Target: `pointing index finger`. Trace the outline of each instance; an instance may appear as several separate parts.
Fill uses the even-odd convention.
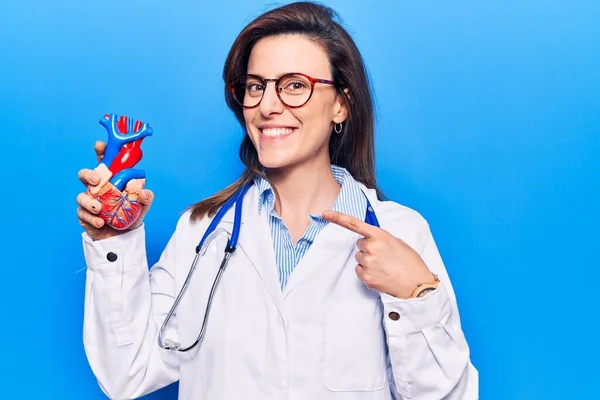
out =
[[[376,227],[372,226],[371,225],[352,216],[334,211],[328,210],[323,213],[323,218],[330,222],[334,223],[361,235],[366,238],[373,237],[377,231]]]

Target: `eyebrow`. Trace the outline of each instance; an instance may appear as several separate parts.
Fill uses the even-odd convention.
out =
[[[300,74],[300,72],[296,71],[291,71],[289,72],[285,72],[280,74],[274,77],[276,78],[273,79],[277,79],[281,77],[282,76],[290,74]],[[257,73],[253,73],[247,72],[246,75],[250,75],[259,77],[263,79],[267,79],[262,75]]]

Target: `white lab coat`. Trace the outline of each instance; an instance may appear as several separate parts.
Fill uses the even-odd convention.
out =
[[[257,213],[257,191],[254,185],[243,199],[243,221],[237,250],[232,257],[216,293],[203,343],[187,353],[163,350],[157,343],[158,331],[186,277],[198,242],[209,223],[208,217],[195,224],[189,222],[189,212],[183,215],[158,262],[148,272],[144,226],[112,238],[93,242],[84,232],[83,243],[87,267],[84,325],[84,346],[89,362],[102,390],[112,399],[136,398],[179,380],[179,398],[185,400],[295,400],[474,399],[478,397],[478,373],[471,363],[469,349],[461,328],[454,292],[426,221],[417,212],[393,202],[378,202],[374,190],[368,190],[361,184],[371,203],[382,227],[414,248],[441,281],[439,289],[420,299],[401,300],[366,288],[355,274],[356,234],[334,224],[325,227],[296,267],[282,292],[280,286],[268,221]],[[193,279],[164,337],[177,340],[186,347],[195,340],[200,330],[208,295],[227,240],[222,235],[216,238],[199,263]],[[233,225],[233,207],[218,226],[231,233]],[[118,258],[111,262],[106,258],[110,251]],[[395,321],[388,316],[396,311],[401,317]]]

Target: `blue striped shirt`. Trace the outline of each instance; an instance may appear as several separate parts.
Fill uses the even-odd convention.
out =
[[[260,216],[262,210],[267,210],[275,254],[275,257],[279,272],[282,291],[290,275],[300,260],[309,249],[318,234],[328,222],[319,215],[309,214],[310,224],[302,237],[294,247],[290,232],[281,218],[274,209],[275,197],[271,186],[264,178],[258,177],[254,180],[259,192],[258,212]],[[360,187],[348,171],[344,168],[333,165],[331,167],[335,179],[341,187],[340,191],[331,209],[338,212],[350,215],[361,220],[365,219],[366,205],[366,199]]]

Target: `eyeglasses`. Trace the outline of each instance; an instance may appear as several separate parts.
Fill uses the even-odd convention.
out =
[[[275,82],[276,93],[282,103],[291,108],[299,108],[306,104],[312,96],[315,84],[319,83],[335,85],[334,81],[314,78],[302,73],[288,73],[276,79],[266,79],[259,76],[250,74],[233,81],[230,84],[233,97],[240,105],[246,108],[252,108],[259,105],[264,95],[268,82]]]

